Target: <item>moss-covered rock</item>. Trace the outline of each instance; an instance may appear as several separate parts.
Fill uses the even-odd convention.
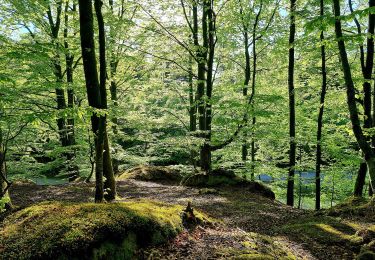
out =
[[[263,184],[255,181],[249,181],[245,179],[239,177],[233,174],[228,173],[224,171],[215,171],[211,174],[200,173],[192,175],[187,177],[182,180],[182,184],[186,186],[197,187],[216,187],[229,186],[240,187],[260,195],[271,199],[275,199],[275,194],[270,188]]]
[[[359,218],[363,220],[367,220],[372,221],[375,219],[375,197],[369,200],[364,198],[352,196],[345,201],[327,210],[325,213],[330,216],[338,216],[346,218]]]
[[[183,206],[164,204],[157,202],[142,200],[136,200],[127,202],[105,204],[83,203],[78,204],[57,202],[41,203],[22,210],[6,218],[0,231],[0,259],[48,259],[52,258],[63,259],[129,259],[137,248],[165,242],[183,229],[181,215]],[[205,216],[200,213],[196,215],[204,220]]]
[[[182,176],[180,172],[176,169],[170,167],[160,166],[139,166],[134,168],[133,168],[125,172],[118,177],[118,180],[123,180],[131,178],[138,180],[147,181],[160,181],[179,182],[182,180]]]

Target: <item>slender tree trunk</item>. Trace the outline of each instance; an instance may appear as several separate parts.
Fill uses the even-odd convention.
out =
[[[68,18],[69,1],[67,1],[65,5],[65,14],[64,21],[65,25],[64,32],[64,37],[65,59],[66,69],[67,91],[67,96],[68,100],[67,107],[72,110],[74,107],[74,98],[73,81],[73,77],[74,69],[73,67],[74,57],[70,50],[68,39],[69,17]],[[66,132],[68,146],[75,145],[74,116],[67,119]],[[79,173],[79,167],[71,161],[75,158],[75,151],[68,151],[66,154],[69,164],[68,168],[70,173],[72,177],[77,177]],[[73,11],[76,12],[76,6],[77,5],[73,4]]]
[[[81,46],[85,77],[86,81],[86,87],[89,105],[94,108],[99,109],[103,108],[101,101],[101,91],[98,78],[97,63],[95,53],[94,32],[92,0],[79,0],[80,28]],[[96,183],[95,202],[102,202],[104,197],[103,186],[103,152],[104,146],[105,124],[105,118],[94,112],[92,116],[91,115],[92,128],[95,140],[95,171]]]
[[[251,76],[250,65],[249,41],[248,30],[247,26],[244,23],[243,27],[244,31],[244,43],[245,63],[245,70],[244,72],[245,76],[243,92],[243,96],[245,97],[246,101],[246,109],[244,119],[244,124],[247,125],[248,121],[248,107],[247,103],[248,93],[248,89]],[[246,164],[248,153],[248,147],[246,131],[244,133],[244,138],[242,146],[242,161]]]
[[[289,163],[289,167],[287,187],[287,205],[294,206],[294,181],[296,158],[296,152],[295,129],[295,104],[294,81],[294,66],[295,61],[294,56],[295,52],[294,47],[295,34],[296,30],[295,20],[296,4],[296,0],[290,0],[290,24],[289,47],[289,58],[288,81],[289,105],[289,136],[290,140]]]
[[[351,71],[350,65],[348,59],[345,44],[343,38],[342,27],[340,17],[340,0],[334,0],[333,3],[335,18],[335,31],[342,65],[345,81],[347,88],[347,101],[350,114],[350,118],[352,123],[353,132],[356,138],[358,144],[364,155],[368,168],[370,179],[370,183],[373,191],[375,187],[375,154],[372,148],[368,142],[366,137],[363,132],[360,121],[358,111],[356,104],[356,93]]]
[[[118,107],[118,98],[117,91],[118,87],[117,85],[116,78],[117,70],[119,62],[119,58],[117,57],[114,49],[115,41],[113,29],[111,26],[110,31],[110,39],[112,47],[110,61],[110,74],[111,78],[110,87],[110,92],[111,100],[115,109]],[[119,168],[120,162],[118,158],[117,157],[117,153],[118,153],[117,149],[114,149],[112,160],[113,171],[115,175],[119,173]],[[112,126],[112,130],[116,141],[116,139],[118,132],[118,119],[116,115],[112,115],[111,118]],[[109,2],[111,12],[114,16],[114,12],[113,1],[111,0]]]
[[[193,61],[191,56],[190,55],[189,62],[189,73],[188,77],[189,89],[189,131],[191,132],[195,132],[196,130],[197,121],[196,118],[197,107],[195,103],[194,96],[194,92],[193,73]]]
[[[326,54],[324,42],[324,31],[321,31],[320,37],[321,47],[321,63],[322,85],[320,99],[319,113],[317,123],[318,121],[317,130],[317,137],[316,160],[316,165],[315,188],[315,209],[320,211],[321,205],[321,179],[322,145],[321,146],[322,137],[323,119],[325,99],[327,87],[327,81],[326,58]],[[320,16],[324,16],[324,0],[320,0]]]
[[[98,24],[99,34],[99,45],[100,67],[100,84],[101,106],[102,109],[108,109],[107,101],[106,78],[107,80],[106,63],[106,47],[105,34],[104,21],[101,10],[103,3],[101,0],[95,0],[94,3]],[[111,200],[115,199],[116,193],[116,184],[113,171],[111,155],[107,131],[106,130],[106,116],[103,116],[104,123],[104,135],[103,140],[104,144],[103,165],[103,174],[105,177],[104,186],[105,192],[105,196],[106,200]]]
[[[253,30],[252,34],[253,42],[252,46],[253,48],[252,52],[253,60],[252,84],[252,94],[251,92],[252,97],[250,105],[251,112],[252,116],[251,135],[251,180],[254,181],[255,177],[255,158],[256,154],[255,139],[255,127],[256,121],[255,110],[254,101],[256,90],[257,63],[256,42],[257,41],[256,37],[256,33],[260,15],[262,10],[263,5],[262,1],[260,9],[257,15],[253,26]]]
[[[74,107],[74,99],[73,80],[73,76],[74,70],[73,65],[74,59],[74,55],[71,53],[68,41],[68,36],[69,20],[68,13],[69,5],[69,1],[67,1],[65,7],[65,17],[64,22],[65,20],[64,36],[65,58],[66,69],[67,89],[67,94],[68,102],[67,104],[68,108],[73,109]],[[68,141],[69,145],[73,145],[75,144],[74,121],[74,117],[73,119],[72,117],[67,119],[67,127]],[[76,9],[76,5],[74,4],[73,4],[73,10],[75,13]]]
[[[194,134],[196,132],[197,128],[197,106],[195,100],[194,86],[193,77],[193,59],[190,55],[189,60],[189,73],[188,77],[189,89],[189,128],[190,134]],[[195,149],[193,147],[190,153],[190,157],[191,163],[195,168],[196,166],[196,158],[197,154]]]
[[[210,145],[212,133],[211,134],[212,114],[212,98],[213,82],[213,78],[215,47],[216,42],[215,41],[215,18],[213,12],[213,0],[204,0],[204,9],[206,13],[207,19],[205,19],[206,25],[202,26],[203,28],[203,34],[207,39],[203,45],[208,47],[207,69],[206,88],[206,95],[207,99],[205,103],[205,141],[201,151],[201,161],[203,170],[207,172],[211,172],[211,162],[212,158]]]

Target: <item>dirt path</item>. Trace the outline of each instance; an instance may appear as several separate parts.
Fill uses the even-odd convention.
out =
[[[176,204],[187,205],[188,200],[192,202],[193,207],[207,213],[211,216],[223,222],[217,224],[198,228],[193,231],[186,231],[182,233],[167,245],[157,248],[149,248],[138,253],[139,258],[156,259],[248,259],[252,257],[270,257],[267,259],[276,259],[294,256],[298,259],[353,259],[354,253],[352,248],[348,248],[341,244],[328,244],[313,237],[299,236],[298,232],[294,235],[284,231],[287,224],[300,222],[311,217],[311,212],[290,208],[280,203],[254,194],[242,188],[222,188],[218,191],[192,188],[174,185],[140,181],[130,179],[118,182],[118,189],[119,201],[124,200],[140,198],[156,200]],[[93,195],[93,185],[81,183],[57,186],[38,186],[30,184],[16,184],[12,192],[13,202],[22,207],[46,200],[57,200],[78,202],[83,201],[92,201]],[[322,235],[333,236],[328,231]],[[351,233],[355,233],[355,229],[349,229]]]

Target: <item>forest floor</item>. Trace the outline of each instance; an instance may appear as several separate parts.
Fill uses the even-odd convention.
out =
[[[193,207],[208,214],[219,221],[215,224],[197,227],[193,230],[185,230],[167,245],[145,249],[138,252],[138,258],[143,259],[246,259],[262,255],[271,256],[265,259],[274,259],[290,257],[300,259],[353,259],[358,254],[362,241],[357,240],[356,232],[374,225],[374,218],[350,215],[335,217],[328,216],[310,211],[296,209],[286,206],[279,202],[262,197],[242,188],[230,187],[213,190],[193,188],[170,184],[140,181],[132,179],[118,181],[118,200],[123,201],[140,198],[154,200],[186,206],[189,200]],[[32,183],[14,183],[12,191],[12,201],[18,207],[23,208],[39,202],[56,200],[60,201],[81,202],[92,201],[94,188],[93,184],[81,183],[75,183],[51,186],[38,186]],[[259,253],[256,255],[249,254],[255,250]]]

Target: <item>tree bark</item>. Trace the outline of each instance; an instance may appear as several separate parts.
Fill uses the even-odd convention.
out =
[[[316,160],[316,165],[315,188],[315,209],[320,211],[321,205],[321,176],[322,150],[321,142],[322,138],[323,119],[325,99],[327,87],[327,81],[326,58],[326,52],[324,42],[324,31],[321,31],[320,37],[321,47],[321,63],[322,85],[321,89],[320,102],[319,111],[317,123],[317,137]],[[323,17],[324,13],[324,0],[320,0],[320,16]]]
[[[204,137],[205,139],[204,144],[201,149],[201,161],[202,169],[207,172],[211,172],[211,163],[212,157],[210,144],[212,135],[211,131],[212,117],[212,100],[214,60],[215,50],[215,43],[216,45],[215,36],[216,31],[215,24],[215,19],[213,11],[213,0],[205,0],[203,6],[204,17],[206,16],[202,22],[203,23],[202,27],[204,42],[203,46],[208,50],[207,55],[208,53],[207,62],[206,93],[205,110]]]
[[[101,91],[98,78],[97,63],[95,53],[94,32],[93,17],[92,0],[79,0],[80,28],[81,47],[82,53],[87,94],[89,104],[93,109],[103,109],[101,95]],[[91,117],[92,129],[95,140],[95,171],[96,183],[95,202],[102,202],[104,197],[103,186],[103,154],[105,130],[105,118],[94,111]]]
[[[115,109],[118,107],[118,97],[117,93],[118,88],[117,84],[116,79],[117,70],[119,62],[119,58],[117,57],[114,49],[115,41],[113,29],[113,27],[110,27],[110,39],[112,47],[110,61],[110,75],[111,79],[110,86],[110,92],[111,100]],[[117,157],[117,153],[118,153],[117,149],[114,149],[112,160],[112,166],[114,174],[118,174],[119,172],[119,166],[120,162],[118,158]],[[118,133],[118,119],[116,115],[112,115],[111,118],[112,126],[112,130],[116,141],[116,137]],[[114,14],[114,10],[113,1],[109,0],[110,9],[113,16]],[[121,13],[120,18],[122,18],[122,14]]]
[[[296,0],[290,0],[290,24],[289,47],[289,56],[288,79],[289,107],[289,136],[290,140],[289,163],[288,179],[287,186],[287,205],[294,206],[294,181],[296,158],[296,152],[295,129],[295,104],[294,81],[294,71],[295,59],[294,57],[295,53],[294,44],[296,28],[295,21],[296,4]]]
[[[107,80],[106,63],[106,45],[105,34],[104,21],[103,16],[101,10],[103,3],[101,0],[95,0],[94,3],[97,20],[98,24],[99,34],[99,48],[100,76],[100,81],[99,85],[100,89],[101,107],[103,109],[108,109],[107,101],[106,78]],[[105,196],[106,200],[111,200],[115,199],[116,193],[116,184],[113,171],[111,155],[107,131],[106,130],[106,120],[107,116],[105,115],[101,117],[103,117],[104,125],[104,133],[103,140],[104,144],[103,165],[103,174],[105,178],[104,185],[105,192]]]
[[[363,191],[365,183],[365,180],[367,172],[367,166],[366,162],[362,162],[360,165],[357,176],[354,189],[354,193],[353,195],[357,197],[362,197],[363,195]]]

